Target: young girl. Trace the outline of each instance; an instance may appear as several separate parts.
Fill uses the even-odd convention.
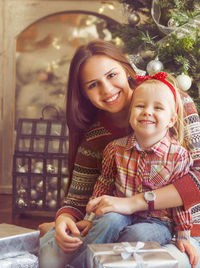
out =
[[[188,173],[189,169],[192,165],[193,161],[189,153],[184,147],[180,146],[183,142],[184,125],[183,118],[183,108],[179,93],[175,85],[169,82],[169,76],[162,72],[153,76],[139,77],[135,80],[144,80],[134,91],[132,104],[130,108],[130,124],[133,130],[133,134],[123,138],[113,141],[106,146],[104,153],[102,164],[102,174],[98,179],[95,185],[92,199],[104,195],[112,195],[120,197],[129,197],[142,192],[150,193],[153,197],[153,190],[157,189],[174,181],[178,178]],[[173,229],[173,223],[175,223],[175,229],[177,233],[177,239],[176,244],[179,249],[183,247],[190,257],[191,260],[198,259],[198,254],[195,249],[190,243],[190,231],[192,227],[192,219],[189,211],[184,211],[182,206],[172,209],[154,210],[153,199],[149,211],[145,211],[123,216],[127,219],[127,224],[121,226],[121,231],[118,240],[116,235],[117,242],[130,241],[134,242],[141,241],[156,241],[162,245],[166,244],[172,239]],[[90,221],[86,220],[78,223],[79,228],[84,229],[83,232],[88,231],[90,226]],[[86,210],[89,212],[95,212],[95,208],[89,203]]]
[[[130,133],[128,118],[129,108],[131,101],[134,84],[135,73],[127,59],[116,46],[111,43],[99,40],[95,40],[78,48],[71,62],[67,91],[67,118],[69,129],[69,167],[71,179],[71,183],[65,201],[65,206],[60,209],[57,214],[55,229],[50,230],[45,236],[41,238],[41,249],[46,249],[49,245],[53,245],[56,249],[57,258],[61,259],[60,253],[64,259],[63,252],[68,253],[76,251],[82,243],[80,239],[76,237],[71,237],[69,233],[76,235],[80,234],[75,222],[83,219],[87,202],[92,194],[94,185],[101,172],[102,153],[107,144],[113,140],[125,136]],[[189,96],[185,93],[181,93],[185,111],[185,118],[189,123],[184,135],[184,139],[188,141],[188,132],[191,132],[189,149],[194,160],[193,168],[187,174],[170,185],[154,191],[156,195],[155,208],[160,209],[174,207],[183,205],[187,208],[196,206],[192,213],[198,211],[197,203],[200,203],[199,187],[199,161],[200,157],[199,144],[200,130],[199,118],[194,104]],[[128,209],[127,198],[122,199],[117,197],[110,196],[107,198],[102,198],[96,211],[97,215],[102,213],[102,205],[107,212],[111,211],[122,212]],[[147,210],[148,206],[142,194],[134,195],[134,205],[131,209],[135,211]],[[175,253],[180,263],[190,267],[187,257],[179,251]],[[193,236],[198,236],[198,221],[196,221],[191,231]],[[105,237],[99,236],[98,241],[103,243]],[[40,230],[46,230],[45,224],[40,226]],[[175,247],[169,246],[170,250],[174,252]],[[194,244],[198,246],[197,242],[193,239]],[[106,230],[107,226],[101,225]],[[111,234],[110,229],[107,233]]]

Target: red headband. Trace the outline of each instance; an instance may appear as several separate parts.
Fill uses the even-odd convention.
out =
[[[141,76],[137,75],[135,79],[139,84],[138,86],[144,82],[144,81],[152,79],[158,80],[162,82],[168,86],[173,94],[175,101],[175,103],[177,107],[177,114],[178,112],[177,98],[175,89],[166,79],[166,78],[168,75],[168,74],[164,72],[160,72],[152,76],[146,75],[148,76]]]

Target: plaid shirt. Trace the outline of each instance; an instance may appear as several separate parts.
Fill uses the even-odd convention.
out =
[[[156,144],[148,151],[142,151],[139,147],[133,134],[113,141],[106,146],[102,163],[102,175],[100,175],[95,185],[92,198],[106,194],[121,197],[129,197],[138,193],[144,192],[160,188],[173,182],[180,177],[188,173],[189,169],[193,162],[191,157],[187,150],[178,144],[167,135],[160,141]],[[178,208],[139,212],[136,214],[145,217],[156,217],[164,221],[175,222],[176,228],[180,237],[182,232],[192,228],[192,220],[189,211],[184,211],[182,206]]]

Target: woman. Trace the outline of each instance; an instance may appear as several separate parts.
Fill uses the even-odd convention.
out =
[[[80,248],[80,252],[84,251],[84,246],[80,247],[82,242],[78,237],[73,237],[68,234],[79,235],[80,233],[75,222],[79,221],[84,217],[85,211],[85,207],[92,192],[97,178],[101,172],[101,163],[103,150],[108,143],[114,139],[122,137],[129,133],[128,113],[132,95],[132,90],[135,86],[135,72],[126,58],[114,45],[108,42],[98,40],[91,42],[84,46],[78,48],[72,60],[69,73],[67,100],[67,121],[69,129],[69,171],[71,179],[70,187],[65,202],[65,206],[58,211],[56,216],[55,235],[55,240],[58,246],[62,251],[59,252],[71,253]],[[172,185],[167,186],[155,191],[156,198],[155,203],[155,209],[169,208],[184,205],[186,209],[193,207],[198,204],[200,199],[199,188],[199,163],[200,159],[199,142],[198,138],[200,129],[199,118],[193,103],[186,93],[182,93],[182,97],[186,114],[185,118],[188,122],[189,127],[185,132],[185,139],[188,144],[188,148],[191,152],[194,160],[194,167],[187,175],[179,179]],[[100,201],[95,214],[100,215],[110,211],[119,213],[130,208],[126,198],[103,197],[97,201]],[[142,193],[135,196],[134,208],[132,211],[148,210],[148,205]],[[44,249],[49,246],[50,241],[54,243],[54,230],[50,230],[41,240],[41,248]],[[100,235],[96,240],[92,239],[95,243],[101,243],[105,241],[105,237]],[[194,226],[192,235],[198,236],[199,226]],[[110,242],[113,238],[110,231]],[[188,140],[189,134],[191,134],[190,140]]]

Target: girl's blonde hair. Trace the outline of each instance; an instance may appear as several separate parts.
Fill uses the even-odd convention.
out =
[[[176,79],[171,75],[168,74],[166,78],[164,79],[168,82],[173,86],[175,91],[176,99],[174,97],[175,107],[175,111],[173,111],[177,114],[177,118],[175,124],[169,129],[169,133],[171,137],[177,141],[181,145],[185,147],[187,147],[184,141],[184,124],[185,126],[184,119],[184,110],[183,105],[180,94],[180,90],[177,85]],[[138,85],[138,87],[142,84],[158,84],[159,82],[159,85],[164,84],[167,86],[167,85],[160,80],[159,79],[155,79],[152,77],[153,78],[149,78]],[[133,99],[134,97],[134,92],[133,94]],[[169,90],[171,91],[170,87]]]

